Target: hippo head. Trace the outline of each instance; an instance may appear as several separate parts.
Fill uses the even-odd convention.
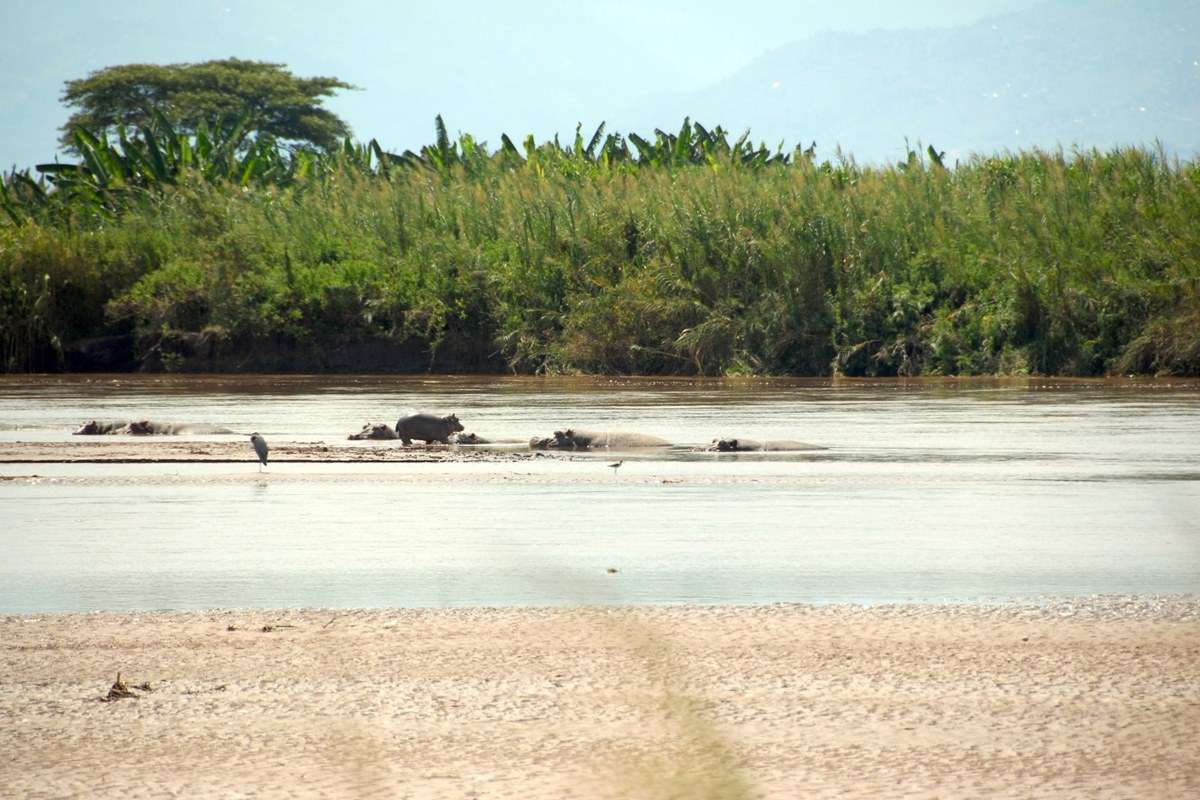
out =
[[[153,433],[150,421],[146,420],[141,420],[139,421],[131,421],[127,427],[127,433],[134,435],[148,435]]]
[[[449,427],[451,432],[460,432],[464,430],[464,426],[459,421],[455,413],[443,418]]]
[[[722,439],[716,441],[716,450],[723,452],[737,451],[738,447],[738,439]]]
[[[565,431],[554,431],[553,436],[557,447],[569,448],[574,446],[574,434],[572,429],[568,429]]]
[[[100,433],[100,426],[96,420],[91,420],[81,424],[81,426],[73,433],[76,435],[96,435]]]
[[[396,438],[389,427],[384,423],[373,423],[369,422],[364,424],[359,433],[350,435],[348,438],[352,440],[360,440],[381,439]]]

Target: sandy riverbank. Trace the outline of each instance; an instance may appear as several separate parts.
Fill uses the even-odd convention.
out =
[[[640,797],[1125,797],[1192,798],[1200,786],[1200,599],[1106,599],[1011,607],[830,607],[321,611],[53,615],[0,617],[0,752],[0,795],[15,797]],[[100,702],[119,669],[131,684],[150,683],[138,699]]]

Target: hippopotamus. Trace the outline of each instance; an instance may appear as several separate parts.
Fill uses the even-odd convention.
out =
[[[801,451],[824,450],[828,448],[803,442],[784,440],[775,440],[763,442],[743,438],[715,439],[709,449],[724,452],[777,451]]]
[[[568,429],[564,431],[555,431],[552,438],[532,438],[529,446],[534,449],[583,449],[600,448],[621,449],[655,447],[669,447],[670,443],[662,438],[645,434],[625,432],[598,432],[575,429]]]
[[[91,420],[81,424],[81,425],[74,433],[74,435],[101,435],[122,433],[129,424],[129,421],[103,421]]]
[[[485,439],[472,432],[473,433],[460,433],[452,437],[454,444],[463,445],[478,445],[491,444],[492,440]]]
[[[162,423],[145,420],[132,421],[123,429],[117,432],[135,435],[175,435],[198,434],[231,434],[235,431],[219,426],[200,423]]]
[[[554,431],[553,437],[535,437],[530,440],[529,444],[532,449],[587,449],[592,441],[592,436],[587,433],[581,431],[579,439],[575,438],[577,432],[572,428],[565,431]]]
[[[102,422],[91,420],[84,423],[75,431],[75,435],[112,435],[116,434],[135,435],[173,435],[196,434],[233,434],[232,430],[220,426],[196,423],[160,423],[147,420]]]
[[[385,423],[365,423],[361,432],[348,436],[348,440],[394,440],[399,438],[395,430],[390,426]]]
[[[400,418],[395,428],[395,432],[405,445],[410,445],[413,439],[420,439],[427,443],[438,442],[448,445],[450,435],[464,430],[456,415],[452,414],[444,417],[439,417],[432,414],[420,413]]]

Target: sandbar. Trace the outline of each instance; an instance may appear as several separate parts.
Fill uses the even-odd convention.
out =
[[[1064,599],[992,606],[966,605],[278,610],[0,616],[0,752],[0,796],[27,798],[257,797],[522,798],[771,798],[1028,797],[1182,798],[1200,795],[1200,597],[1140,597]],[[102,702],[118,671],[140,697]]]

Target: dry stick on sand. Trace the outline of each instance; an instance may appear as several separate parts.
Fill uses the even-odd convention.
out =
[[[100,700],[103,702],[112,702],[121,699],[130,698],[137,699],[141,697],[131,690],[125,681],[123,680],[120,672],[118,672],[116,680],[109,690],[106,696]],[[134,687],[140,690],[148,692],[153,690],[147,681]]]

